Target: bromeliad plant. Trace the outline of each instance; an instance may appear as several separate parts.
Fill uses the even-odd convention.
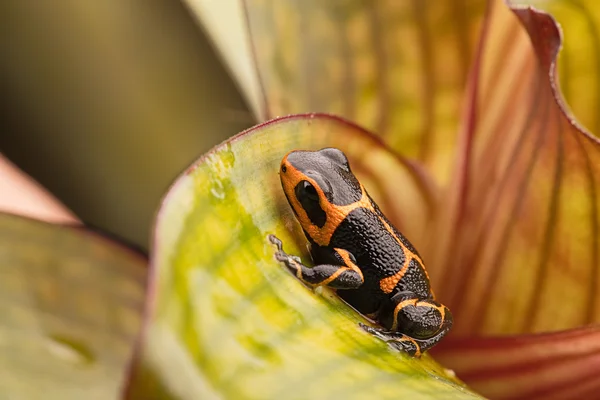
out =
[[[192,176],[206,175],[195,182],[212,186],[198,188],[234,201],[226,208],[243,210],[256,230],[250,239],[239,220],[222,235],[240,237],[245,246],[251,240],[265,263],[271,252],[263,237],[267,232],[293,236],[302,250],[304,241],[285,206],[275,178],[276,164],[288,149],[336,146],[347,152],[370,192],[424,256],[439,299],[449,305],[456,318],[452,334],[432,353],[478,391],[491,397],[554,398],[584,397],[598,390],[597,368],[600,332],[592,325],[600,320],[598,290],[600,280],[598,195],[600,155],[599,141],[574,121],[558,90],[556,62],[562,35],[551,16],[530,8],[509,7],[501,1],[464,3],[438,2],[435,6],[421,2],[326,2],[246,1],[246,11],[265,102],[256,106],[266,117],[304,111],[326,111],[341,114],[375,131],[399,157],[395,168],[383,150],[375,151],[352,133],[357,128],[324,116],[300,116],[262,126],[215,150]],[[595,128],[594,95],[584,104],[567,89],[570,103],[587,127]],[[231,250],[223,264],[232,274],[243,258]],[[169,273],[158,271],[158,293],[169,293],[168,287]],[[185,177],[171,194],[193,191],[190,177]],[[203,219],[178,207],[188,226]],[[171,321],[160,305],[156,307],[155,323]],[[571,90],[576,83],[566,74],[562,86]],[[168,255],[161,255],[157,265],[173,265]],[[267,337],[288,337],[289,331],[280,333],[264,331]],[[232,310],[235,323],[251,320]],[[201,354],[211,344],[194,341]],[[254,374],[239,373],[239,379],[255,381]],[[340,376],[352,366],[339,365]],[[182,239],[190,246],[203,240]],[[222,264],[214,259],[196,265]],[[245,163],[257,153],[261,161]],[[237,309],[237,300],[224,309]],[[557,1],[544,5],[561,6]]]
[[[278,120],[253,129],[215,149],[190,172],[180,178],[167,199],[157,225],[159,234],[171,226],[179,235],[166,245],[159,239],[154,261],[157,304],[153,311],[141,364],[147,368],[145,378],[168,375],[157,362],[165,353],[157,350],[166,340],[170,350],[193,355],[190,361],[211,386],[232,396],[280,397],[291,387],[308,397],[333,398],[337,395],[363,395],[361,382],[369,382],[369,395],[387,398],[411,389],[412,397],[429,393],[431,360],[417,361],[390,353],[357,330],[357,317],[337,301],[317,299],[282,271],[272,268],[272,249],[264,237],[271,232],[297,242],[291,254],[304,250],[304,241],[277,184],[277,163],[288,150],[337,146],[346,152],[367,189],[423,255],[439,299],[450,307],[456,317],[453,332],[432,353],[481,394],[496,398],[579,398],[593,395],[600,386],[597,374],[600,331],[593,325],[600,320],[598,290],[600,284],[599,225],[600,143],[574,121],[558,90],[556,61],[561,42],[560,29],[549,14],[496,1],[467,3],[439,2],[434,7],[423,2],[301,2],[248,0],[246,10],[264,102],[254,105],[268,117],[296,112],[325,111],[341,114],[377,132],[385,146],[347,122],[324,115],[302,115]],[[434,368],[439,377],[437,398],[463,397],[449,376]],[[589,105],[573,101],[586,125],[595,128],[596,116],[585,111]],[[209,309],[218,307],[230,323],[224,326],[210,315]],[[174,376],[162,382],[169,388],[180,381]],[[140,378],[133,386],[144,393]],[[325,382],[321,368],[331,372]],[[194,200],[194,192],[209,194]],[[563,86],[573,87],[567,75]],[[415,378],[427,384],[412,386]],[[194,288],[205,287],[201,296]],[[361,356],[347,357],[349,351]]]
[[[263,119],[291,113],[330,112],[346,118],[310,113],[281,118],[250,129],[212,150],[179,177],[165,198],[155,225],[145,320],[127,386],[128,398],[477,398],[454,375],[488,398],[589,398],[600,390],[597,371],[600,363],[600,195],[600,142],[574,120],[559,91],[556,60],[561,43],[560,29],[549,14],[497,0],[464,2],[385,1],[245,0],[246,15],[263,96],[253,107]],[[357,327],[362,318],[326,290],[309,291],[275,261],[267,236],[270,232],[285,240],[288,252],[306,256],[305,241],[279,186],[277,174],[280,158],[291,149],[317,149],[328,146],[338,147],[347,154],[358,177],[395,225],[417,246],[427,265],[437,297],[454,312],[454,331],[432,351],[434,358],[414,359],[393,350]],[[115,395],[115,373],[127,358],[132,335],[139,321],[134,311],[143,293],[139,276],[140,259],[107,242],[69,261],[58,277],[23,301],[37,301],[66,318],[43,320],[46,335],[35,336],[43,368],[56,369],[57,358],[84,379],[112,382],[101,395]],[[555,1],[537,1],[564,19],[566,46],[561,87],[574,114],[592,131],[598,133],[597,65],[580,67],[589,32],[569,40],[574,13],[598,8],[592,3]],[[39,271],[60,262],[52,242],[84,250],[86,241],[73,240],[70,228],[52,238],[41,224],[26,231],[40,234],[18,235],[20,223],[6,217],[6,230],[19,246],[46,243],[46,252],[30,258],[4,251],[5,258]],[[107,272],[98,276],[98,298],[114,300],[88,305],[98,311],[91,318],[68,301],[69,288],[82,277],[78,261],[93,254]],[[31,331],[32,316],[11,311],[9,344],[20,342],[14,326]],[[0,384],[23,391],[34,389],[18,385],[21,375],[0,375]],[[15,352],[0,356],[0,362],[14,363],[23,359]],[[13,288],[23,287],[26,278],[7,274]],[[34,366],[19,364],[21,373],[34,371]],[[376,137],[348,120],[372,130]],[[92,362],[97,354],[104,354],[99,363]],[[191,7],[204,2],[189,0]]]
[[[248,13],[260,77],[264,83],[267,111],[274,115],[303,110],[328,110],[344,115],[376,131],[393,150],[418,163],[422,186],[430,202],[402,199],[414,183],[386,176],[385,185],[395,187],[396,194],[382,200],[389,209],[399,208],[394,219],[423,255],[439,299],[450,307],[456,317],[452,334],[432,353],[476,390],[491,397],[554,398],[586,398],[599,391],[600,332],[595,325],[600,321],[600,224],[598,188],[600,183],[600,142],[573,119],[559,89],[556,62],[562,36],[554,20],[546,13],[498,1],[465,3],[445,2],[368,3],[338,2],[328,5],[249,1]],[[562,87],[572,108],[584,125],[598,133],[596,65],[573,72],[592,51],[581,36],[569,39],[570,19],[564,17],[567,54],[564,58]],[[535,2],[563,16],[569,11],[596,16],[592,3]],[[477,20],[477,6],[485,7],[483,20]],[[576,86],[593,76],[590,87]],[[470,42],[474,31],[478,32],[477,42]],[[597,32],[588,18],[588,29]],[[367,163],[378,163],[374,156]]]

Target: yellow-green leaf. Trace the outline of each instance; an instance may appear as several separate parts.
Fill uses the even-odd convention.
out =
[[[430,169],[436,179],[446,181],[452,164],[464,88],[485,4],[485,0],[453,1],[379,0],[373,1],[341,0],[330,1],[312,0],[246,0],[249,25],[259,76],[262,83],[268,116],[274,116],[300,112],[331,112],[349,118],[383,137],[388,145],[401,154],[417,158]]]
[[[0,215],[0,397],[11,399],[118,399],[132,351],[133,343],[140,327],[142,306],[145,294],[146,258],[105,238],[84,229],[53,225],[6,214]]]
[[[148,311],[148,321],[129,392],[130,398],[227,399],[304,399],[363,398],[457,399],[477,397],[427,355],[420,359],[412,359],[361,330],[358,325],[362,318],[327,290],[311,291],[274,260],[274,248],[266,239],[271,232],[283,239],[287,251],[307,257],[306,242],[281,190],[278,174],[280,159],[291,149],[317,149],[331,145],[346,151],[353,169],[385,212],[396,212],[400,221],[422,221],[427,214],[427,195],[422,188],[426,187],[413,166],[394,156],[375,138],[353,125],[333,117],[322,115],[309,115],[283,118],[257,127],[215,148],[177,180],[165,199],[157,221],[151,260],[151,291],[155,296]]]

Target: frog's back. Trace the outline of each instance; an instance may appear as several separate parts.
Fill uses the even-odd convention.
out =
[[[375,206],[375,209],[358,208],[352,211],[338,227],[332,237],[331,246],[345,249],[353,254],[365,277],[365,281],[363,287],[353,290],[338,291],[340,295],[352,304],[348,299],[365,295],[380,303],[390,298],[399,291],[411,292],[423,298],[430,298],[430,289],[428,279],[420,258],[412,246],[388,221]],[[344,292],[359,292],[357,293],[342,293]],[[361,308],[357,305],[353,304],[356,308]]]

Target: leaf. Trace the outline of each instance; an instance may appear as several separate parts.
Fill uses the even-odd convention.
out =
[[[210,0],[184,0],[183,2],[188,6],[193,16],[197,18],[203,31],[207,33],[215,47],[219,52],[225,63],[239,87],[254,115],[261,118],[265,116],[264,103],[253,58],[252,49],[249,42],[248,31],[245,25],[245,16],[243,4],[238,0],[221,0],[217,2]],[[227,23],[223,23],[226,19]]]
[[[558,69],[561,92],[579,122],[597,136],[600,134],[600,115],[597,111],[600,106],[600,4],[595,0],[514,0],[509,2],[516,5],[531,5],[548,12],[556,19],[565,34],[561,53],[558,59]]]
[[[498,0],[491,9],[483,37],[482,52],[472,76],[471,119],[465,122],[460,160],[446,210],[452,210],[438,232],[439,238],[452,238],[448,241],[435,243],[436,251],[429,249],[429,267],[435,281],[444,283],[438,296],[457,312],[454,334],[503,334],[560,330],[600,321],[600,243],[599,239],[600,213],[600,141],[581,129],[564,111],[562,100],[554,84],[555,60],[560,44],[560,34],[551,16],[529,9],[518,9],[512,12]]]
[[[7,159],[0,154],[0,212],[22,215],[53,223],[76,224],[80,221],[63,204],[43,188],[37,182],[14,165]]]
[[[596,326],[560,332],[510,337],[449,339],[445,342],[443,348],[436,348],[436,359],[452,365],[457,375],[466,380],[472,388],[494,399],[553,400],[576,399],[595,399],[600,390],[600,380],[597,375],[600,365],[600,328]]]
[[[2,152],[22,169],[33,176],[67,205],[82,220],[105,229],[145,248],[159,201],[173,178],[192,160],[222,141],[256,123],[228,74],[216,58],[208,40],[200,33],[180,1],[161,1],[132,0],[111,2],[79,1],[56,2],[0,1],[0,25],[4,27],[0,49],[3,79],[9,82],[4,90]],[[61,44],[49,48],[48,43]]]
[[[462,339],[463,348],[473,344],[473,357],[450,350],[461,344],[448,339],[438,350],[447,364],[454,367],[488,396],[502,398],[534,398],[584,392],[599,385],[597,375],[589,376],[590,367],[598,368],[597,347],[598,327],[591,327],[579,336],[578,331],[567,331],[548,336],[532,335],[525,337],[482,337],[563,330],[600,322],[600,251],[599,230],[600,142],[578,125],[566,111],[556,84],[556,58],[562,40],[557,25],[549,15],[529,8],[510,9],[497,0],[491,6],[484,29],[480,53],[471,75],[468,116],[463,127],[461,153],[451,192],[447,195],[449,212],[440,224],[436,237],[451,239],[437,244],[428,266],[434,282],[445,282],[437,292],[455,314],[454,336]],[[493,356],[505,351],[502,361]]]
[[[306,242],[283,194],[278,178],[279,162],[291,149],[317,149],[333,145],[345,151],[355,172],[385,211],[393,211],[397,201],[401,221],[411,215],[418,221],[427,202],[414,167],[395,157],[376,139],[350,123],[327,115],[307,115],[282,118],[254,128],[224,143],[207,154],[178,179],[167,195],[158,216],[151,259],[152,274],[150,291],[156,295],[150,306],[142,348],[130,383],[129,398],[159,399],[164,398],[192,399],[229,398],[235,399],[298,398],[324,399],[339,398],[473,398],[477,398],[427,355],[420,360],[411,359],[364,332],[358,326],[360,316],[325,289],[312,293],[274,259],[274,248],[266,239],[267,234],[274,233],[284,241],[286,251],[301,255],[307,260]],[[388,184],[396,181],[401,189]]]
[[[382,137],[391,148],[403,155],[419,159],[439,182],[446,182],[453,162],[463,91],[485,4],[485,0],[427,2],[410,0],[395,1],[245,0],[249,25],[259,76],[263,87],[268,117],[301,112],[329,112],[341,115],[373,131]]]
[[[142,305],[144,297],[145,258],[107,239],[84,229],[53,225],[6,214],[0,214],[0,372],[0,393],[10,399],[78,399],[82,398],[99,399],[117,398],[123,382],[123,374],[131,356],[133,342],[140,326]]]

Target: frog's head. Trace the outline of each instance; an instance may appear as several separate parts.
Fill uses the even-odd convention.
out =
[[[351,171],[346,157],[343,152],[335,148],[325,148],[318,151],[292,151],[283,158],[280,168],[280,178],[286,196],[300,223],[305,230],[312,231],[308,228],[322,228],[329,219],[331,223],[342,217],[339,206],[347,206],[357,202],[363,197],[363,189]]]

